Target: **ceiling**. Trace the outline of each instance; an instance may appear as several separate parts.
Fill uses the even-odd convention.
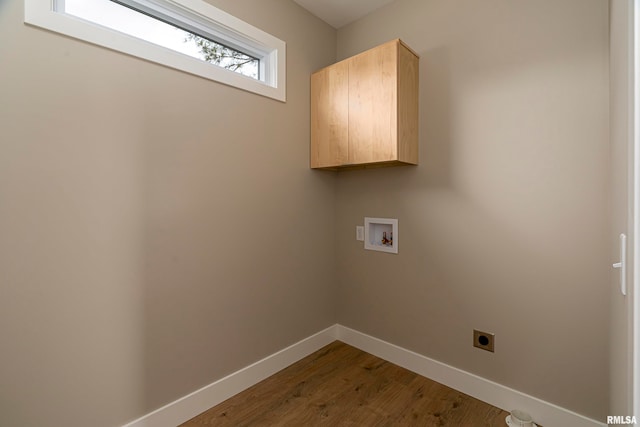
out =
[[[390,3],[395,0],[294,0],[295,2],[332,26],[337,29],[360,18],[381,7],[386,4]]]

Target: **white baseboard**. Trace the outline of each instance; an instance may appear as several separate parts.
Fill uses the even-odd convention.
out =
[[[581,427],[606,427],[606,424],[594,420],[534,397],[451,366],[346,327],[337,324],[337,339],[343,342],[440,383],[504,410],[520,409],[530,413],[536,422],[546,426]]]
[[[252,386],[336,340],[336,324],[280,351],[189,394],[122,427],[174,427],[183,423],[240,392]]]
[[[175,401],[122,427],[174,427],[192,418],[318,350],[333,341],[338,340],[419,374],[504,410],[521,409],[531,414],[537,422],[545,426],[582,427],[606,427],[605,424],[491,381],[346,327],[336,324],[257,362]]]

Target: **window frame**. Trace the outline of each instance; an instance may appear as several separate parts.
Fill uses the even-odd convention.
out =
[[[286,103],[286,43],[279,39],[201,0],[119,0],[115,2],[135,9],[142,10],[160,20],[170,20],[173,25],[191,28],[204,36],[214,38],[224,44],[260,58],[260,75],[263,80],[258,80],[129,35],[56,10],[56,0],[25,0],[25,23],[65,35],[211,80],[281,101]]]

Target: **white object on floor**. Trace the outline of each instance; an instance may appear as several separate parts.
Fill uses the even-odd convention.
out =
[[[511,415],[508,415],[505,420],[507,425],[507,426],[512,427],[529,427],[529,426],[533,427],[537,427],[538,426],[534,423],[533,422],[524,424],[520,423],[521,424],[517,424],[513,422],[512,423]]]

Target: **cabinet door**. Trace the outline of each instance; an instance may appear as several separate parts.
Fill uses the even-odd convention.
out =
[[[347,62],[341,62],[312,74],[311,82],[311,168],[340,166],[348,163],[348,137],[349,133],[348,126],[349,119],[348,104],[348,87],[349,83],[348,66]]]
[[[396,160],[397,154],[397,43],[391,42],[358,55],[349,60],[349,163],[356,164]]]

